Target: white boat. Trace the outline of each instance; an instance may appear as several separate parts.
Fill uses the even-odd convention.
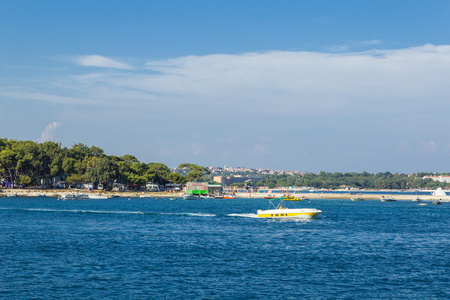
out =
[[[75,200],[87,200],[89,199],[89,195],[85,194],[78,194],[76,195],[75,196]]]
[[[422,202],[422,199],[418,197],[417,197],[413,199],[412,202]]]
[[[75,195],[73,194],[65,194],[60,197],[62,201],[63,200],[75,200]]]
[[[201,199],[200,197],[192,194],[185,194],[183,197],[184,200],[196,200]]]
[[[88,195],[89,199],[108,199],[108,196],[106,195],[96,194],[98,195],[93,194],[89,194],[91,195]]]
[[[85,194],[64,194],[66,195],[62,195],[61,198],[63,200],[89,200],[89,195]]]
[[[382,196],[380,200],[383,202],[393,202],[397,201],[396,199],[392,197],[388,197]]]
[[[364,201],[365,199],[360,195],[357,196],[352,198],[351,197],[351,201]]]
[[[281,198],[276,206],[270,199],[269,202],[269,210],[258,210],[257,213],[258,217],[263,218],[315,218],[323,212],[314,208],[287,208],[284,202]]]
[[[8,192],[7,197],[17,197],[19,196],[15,193],[9,193]]]

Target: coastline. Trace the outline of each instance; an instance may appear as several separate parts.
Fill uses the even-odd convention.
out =
[[[418,197],[417,195],[408,195],[396,194],[392,195],[392,191],[393,192],[398,192],[398,190],[387,191],[388,190],[376,194],[348,194],[328,193],[324,194],[320,193],[294,194],[296,198],[297,197],[304,200],[311,199],[318,200],[322,199],[335,200],[349,200],[355,197],[363,198],[365,200],[379,200],[382,196],[386,197],[391,196],[397,200],[402,201],[411,201]],[[423,201],[433,201],[450,202],[450,195],[443,196],[435,195],[420,195],[419,198]],[[269,193],[237,193],[236,196],[238,198],[261,198],[269,196]]]
[[[143,195],[150,198],[172,198],[183,197],[184,193],[180,192],[175,193],[171,192],[154,192],[132,191],[121,192],[103,191],[92,191],[76,189],[70,190],[48,189],[49,190],[37,189],[0,189],[0,197],[5,197],[9,194],[16,194],[20,197],[40,197],[44,196],[49,197],[60,197],[67,194],[77,194],[100,195],[124,198],[138,198]],[[294,195],[302,199],[313,199],[317,200],[324,199],[328,199],[343,200],[350,199],[357,196],[366,200],[379,200],[383,196],[392,196],[397,200],[411,201],[419,196],[408,194],[409,195],[398,194],[392,195],[393,192],[400,192],[400,190],[383,190],[376,194],[362,194],[322,193],[317,193],[295,194]],[[433,201],[450,202],[450,195],[443,196],[439,195],[420,195],[420,199],[423,201]],[[269,196],[271,193],[235,193],[236,198],[263,198]]]

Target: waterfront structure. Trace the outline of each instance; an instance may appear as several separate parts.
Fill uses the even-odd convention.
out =
[[[187,182],[186,185],[186,194],[197,195],[207,195],[208,193],[208,183],[206,182]]]

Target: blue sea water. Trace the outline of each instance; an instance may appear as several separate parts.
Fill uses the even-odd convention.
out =
[[[60,201],[55,198],[20,198],[0,198],[0,298],[11,299],[279,299],[450,299],[450,204],[420,206],[410,201],[387,203],[372,201],[356,202],[324,199],[292,203],[291,206],[316,208],[323,211],[319,218],[310,220],[257,219],[256,210],[268,208],[268,201],[263,199],[203,200],[121,198],[108,200]]]

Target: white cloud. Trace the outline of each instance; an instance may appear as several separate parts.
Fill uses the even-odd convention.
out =
[[[382,41],[381,41],[377,39],[372,39],[374,40],[367,40],[362,42],[361,44],[364,45],[375,45],[382,44]]]
[[[50,141],[53,139],[56,129],[62,125],[62,123],[58,122],[52,122],[51,124],[47,125],[43,132],[38,140],[39,143],[42,143],[46,141]]]
[[[18,90],[9,89],[9,91],[1,92],[0,91],[0,95],[7,98],[18,99],[18,100],[23,99],[31,100],[41,102],[47,102],[57,104],[85,104],[85,105],[89,104],[93,104],[92,99],[85,99],[87,98],[69,96],[52,94],[47,91],[43,92],[37,91],[24,91],[24,88],[18,88]]]
[[[106,68],[119,69],[130,70],[134,68],[131,65],[124,63],[105,57],[98,55],[86,55],[84,56],[79,56],[72,59],[72,60],[80,65],[84,66],[97,67]]]
[[[52,80],[48,78],[26,88],[19,86],[3,89],[3,96],[16,98],[50,102],[56,105],[84,105],[84,114],[88,114],[89,107],[94,108],[99,119],[106,115],[100,112],[111,109],[121,110],[122,117],[139,114],[148,114],[157,118],[169,112],[172,117],[194,122],[202,118],[208,121],[236,117],[245,118],[255,116],[267,118],[297,118],[299,122],[318,117],[362,121],[372,118],[394,119],[404,115],[414,127],[425,119],[433,121],[446,117],[445,112],[449,110],[450,46],[423,45],[419,47],[391,50],[376,50],[353,53],[333,53],[298,51],[275,51],[234,54],[215,54],[199,56],[187,56],[169,59],[150,61],[142,68],[132,69],[126,72],[117,69],[131,69],[131,66],[97,55],[79,56],[77,62],[83,65],[109,67],[116,69],[78,74],[79,70],[74,70],[72,75]],[[375,40],[366,42],[375,44]]]

